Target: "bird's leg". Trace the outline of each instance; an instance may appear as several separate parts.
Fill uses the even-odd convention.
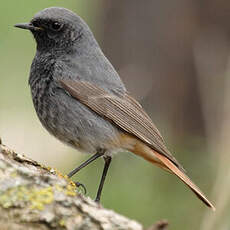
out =
[[[110,166],[111,160],[112,158],[109,156],[104,156],[104,160],[105,162],[103,171],[99,187],[97,193],[96,197],[95,202],[100,203],[100,200],[101,194],[105,180],[108,170],[109,166]]]
[[[84,162],[79,166],[73,170],[68,174],[69,179],[70,178],[79,171],[83,168],[87,166],[89,164],[96,160],[97,158],[101,157],[104,153],[104,151],[99,151],[87,160]],[[85,184],[83,184],[79,182],[74,182],[77,187],[82,187],[84,191],[85,195],[86,193],[86,189],[84,185]]]
[[[73,170],[68,174],[69,179],[70,178],[83,168],[89,164],[94,161],[98,158],[102,156],[104,153],[105,152],[100,152],[102,151],[98,152],[91,157],[89,159],[84,162],[79,166]]]

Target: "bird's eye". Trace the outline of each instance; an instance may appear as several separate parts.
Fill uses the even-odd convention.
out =
[[[35,21],[33,21],[32,24],[34,27],[39,27],[39,23]]]
[[[54,31],[58,31],[62,28],[62,24],[58,22],[53,22],[51,25],[51,29]]]

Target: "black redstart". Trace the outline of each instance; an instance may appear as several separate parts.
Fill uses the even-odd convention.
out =
[[[208,206],[214,210],[214,207],[200,190],[186,175],[182,167],[172,155],[166,147],[161,135],[149,117],[138,102],[130,96],[116,71],[106,57],[105,57],[87,24],[77,15],[71,11],[63,8],[51,7],[38,12],[29,23],[15,25],[16,27],[29,30],[32,32],[37,43],[37,51],[32,63],[29,81],[34,105],[38,116],[43,126],[53,135],[63,142],[83,152],[94,154],[92,157],[68,174],[69,177],[73,176],[78,171],[99,157],[103,157],[105,161],[104,169],[95,201],[99,202],[106,175],[113,155],[122,150],[127,150],[136,154],[164,169],[175,174]]]

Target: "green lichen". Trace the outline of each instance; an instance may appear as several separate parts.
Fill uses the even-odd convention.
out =
[[[62,219],[59,220],[59,224],[61,227],[65,227],[66,225],[66,220]]]
[[[66,187],[62,187],[59,185],[51,186],[43,188],[31,188],[24,186],[20,186],[13,188],[11,188],[3,192],[0,192],[0,205],[5,208],[8,208],[17,205],[22,202],[26,202],[29,203],[29,208],[33,209],[42,210],[43,210],[45,205],[52,203],[54,199],[54,191],[58,191],[63,193],[68,196],[76,196],[77,194],[75,185],[71,183],[69,183]]]
[[[65,194],[69,196],[76,196],[77,192],[76,194],[76,187],[72,186],[74,185],[68,184],[66,188]]]
[[[60,192],[63,192],[65,195],[70,196],[75,196],[77,195],[76,188],[76,187],[74,183],[70,183],[65,187],[61,187],[61,186],[57,184],[56,186],[55,184],[55,189]]]
[[[53,189],[52,187],[40,188],[42,189],[36,188],[30,188],[23,186],[18,186],[20,187],[11,188],[6,191],[2,193],[0,193],[0,205],[5,208],[8,208],[17,205],[22,202],[28,202],[29,204],[29,208],[34,209],[43,210],[45,205],[49,204],[53,201],[54,197],[53,193]]]
[[[18,175],[16,171],[13,172],[9,175],[13,178],[16,178]]]
[[[45,187],[47,188],[37,189],[33,189],[30,195],[29,196],[29,200],[31,203],[31,204],[30,208],[33,209],[43,210],[45,205],[52,203],[54,199],[54,194],[53,187]]]
[[[4,208],[8,208],[12,206],[12,203],[10,198],[5,194],[1,195],[0,196],[0,205]]]
[[[22,187],[15,188],[11,188],[4,192],[0,194],[0,203],[4,208],[8,208],[14,205],[18,200],[25,201],[24,193],[26,192],[26,188],[21,186]]]

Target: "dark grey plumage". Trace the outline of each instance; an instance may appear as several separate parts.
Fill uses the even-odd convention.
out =
[[[102,52],[92,33],[84,21],[74,13],[66,9],[53,7],[44,10],[35,15],[31,22],[34,26],[46,28],[45,30],[33,31],[32,32],[37,42],[37,51],[31,67],[29,82],[31,89],[34,106],[41,122],[48,131],[62,141],[89,153],[93,153],[100,149],[106,149],[105,143],[116,140],[118,129],[109,122],[105,120],[89,109],[84,105],[74,99],[63,90],[59,82],[60,79],[68,79],[88,81],[102,87],[106,90],[113,94],[123,94],[126,90],[119,76]],[[62,27],[62,33],[54,31],[49,26],[58,21]]]
[[[183,169],[167,149],[159,132],[151,120],[138,103],[132,97],[126,97],[127,93],[125,87],[116,71],[104,55],[100,48],[87,24],[78,16],[73,12],[63,8],[53,7],[43,10],[35,15],[29,24],[23,24],[15,25],[21,28],[28,29],[32,32],[37,43],[37,51],[31,67],[29,82],[31,89],[34,104],[38,117],[45,128],[53,135],[62,141],[82,151],[90,153],[97,152],[100,148],[107,156],[122,149],[130,149],[130,143],[124,143],[120,139],[122,134],[128,130],[134,135],[164,155],[183,170]],[[94,111],[75,98],[73,98],[60,82],[67,80],[71,80],[74,82],[88,82],[104,90],[110,95],[114,95],[127,100],[129,107],[124,107],[128,110],[133,107],[135,112],[132,116],[137,118],[137,123],[132,123],[132,117],[126,116],[127,124],[131,129],[125,129],[107,119]]]
[[[101,193],[105,179],[111,160],[111,155],[121,149],[128,150],[163,168],[177,175],[205,204],[214,209],[214,207],[199,189],[187,176],[177,161],[168,150],[159,132],[149,117],[142,108],[126,91],[125,87],[117,73],[102,52],[87,24],[78,16],[67,9],[52,7],[37,13],[29,24],[19,24],[15,26],[20,28],[29,29],[33,34],[37,43],[37,51],[31,67],[29,82],[35,109],[40,120],[44,127],[52,134],[62,141],[82,151],[90,153],[95,153],[95,155],[68,174],[71,177],[82,168],[99,157],[103,156],[105,164],[101,180],[95,201],[100,201]]]

